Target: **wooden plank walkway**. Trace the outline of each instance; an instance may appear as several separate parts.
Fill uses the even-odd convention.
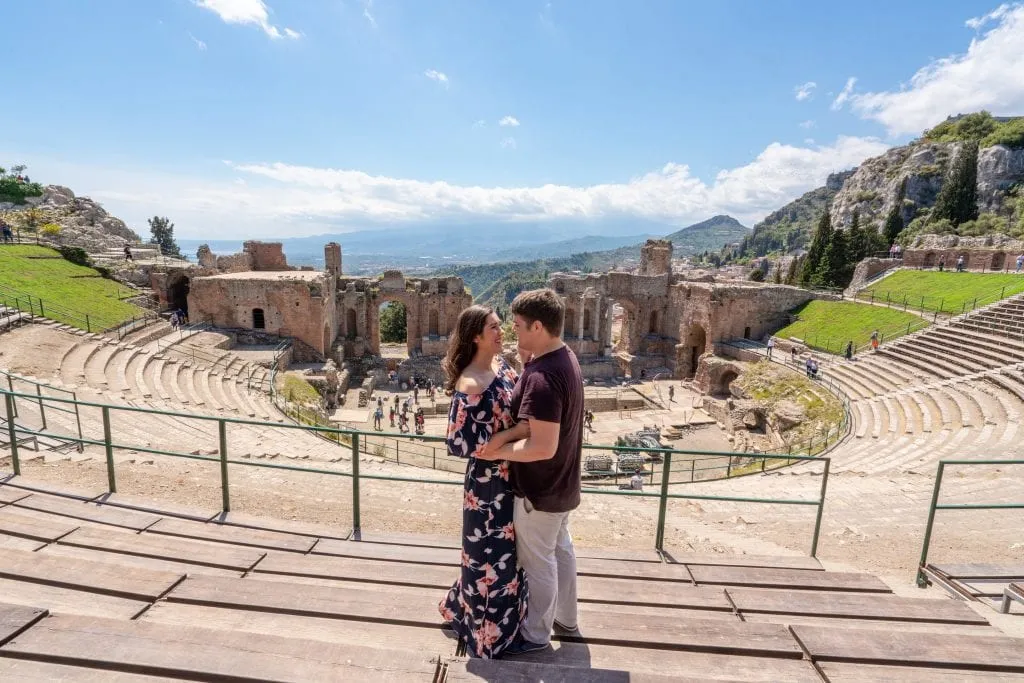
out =
[[[0,644],[5,643],[15,637],[21,632],[46,616],[46,610],[29,608],[24,606],[0,603]]]

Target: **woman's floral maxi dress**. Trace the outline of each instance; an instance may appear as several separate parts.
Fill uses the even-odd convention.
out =
[[[483,394],[470,395],[455,391],[450,409],[447,442],[449,453],[468,458],[464,490],[461,574],[438,607],[443,618],[467,645],[471,656],[490,658],[499,656],[518,633],[520,622],[525,615],[528,593],[524,573],[517,565],[513,519],[514,499],[509,482],[508,462],[479,460],[474,455],[495,432],[512,427],[515,422],[509,408],[517,374],[503,361],[501,370]]]

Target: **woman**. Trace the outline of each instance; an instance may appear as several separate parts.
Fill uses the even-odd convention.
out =
[[[527,588],[522,570],[518,569],[513,522],[513,496],[508,479],[509,470],[507,461],[478,460],[476,456],[488,442],[493,447],[528,436],[528,422],[516,427],[510,411],[511,396],[517,376],[501,356],[502,344],[501,321],[491,308],[473,305],[461,312],[443,364],[447,379],[446,388],[453,393],[447,436],[448,451],[455,456],[467,458],[463,505],[462,558],[460,576],[438,606],[443,618],[466,644],[469,655],[484,658],[497,658],[514,639],[526,610]]]

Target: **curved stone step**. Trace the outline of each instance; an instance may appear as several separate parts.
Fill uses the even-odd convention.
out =
[[[106,370],[111,358],[121,350],[115,343],[101,345],[87,360],[85,368],[85,380],[88,385],[103,391],[107,391],[109,387],[109,383]]]
[[[923,432],[923,419],[916,403],[903,394],[897,393],[892,396],[896,401],[904,418],[903,431],[909,434]]]
[[[147,381],[152,388],[153,396],[166,403],[172,399],[168,389],[163,380],[166,364],[166,359],[154,357],[146,372]]]
[[[164,366],[164,376],[162,380],[170,395],[172,403],[184,410],[187,410],[191,403],[190,397],[183,391],[182,386],[183,379],[181,376],[185,368],[182,362],[171,358],[166,358]]]
[[[199,390],[197,379],[195,375],[197,368],[188,361],[185,361],[182,365],[179,375],[179,381],[181,389],[188,402],[192,405],[197,406],[202,406],[206,405],[207,400]]]
[[[124,371],[124,378],[126,382],[128,393],[146,399],[153,397],[153,392],[147,385],[143,377],[143,371],[146,365],[152,358],[151,354],[144,353],[142,349],[136,349],[132,354],[125,366]]]
[[[911,391],[907,396],[917,404],[918,411],[921,416],[922,432],[932,432],[935,424],[941,420],[941,415],[935,403],[925,394],[915,391]]]

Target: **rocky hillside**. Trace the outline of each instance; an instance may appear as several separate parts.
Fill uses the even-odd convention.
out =
[[[45,187],[41,197],[30,198],[26,204],[0,203],[0,211],[13,226],[20,227],[22,234],[52,223],[60,226],[60,233],[47,235],[48,240],[62,244],[77,246],[89,252],[99,252],[111,248],[119,248],[127,241],[137,243],[141,239],[123,221],[107,213],[100,204],[87,197],[76,197],[70,189],[62,186],[52,185]]]
[[[854,169],[829,175],[825,186],[810,191],[769,215],[755,226],[750,234],[741,244],[737,255],[741,257],[746,256],[757,257],[779,252],[790,252],[804,248],[808,245],[817,222],[826,208],[839,192],[845,182],[854,174]]]
[[[861,225],[880,228],[893,208],[897,210],[905,225],[929,211],[934,205],[952,164],[968,143],[978,143],[976,198],[978,214],[993,214],[1012,221],[1016,210],[1015,192],[1024,182],[1024,136],[1013,133],[1018,128],[1024,129],[1024,118],[993,119],[982,113],[951,120],[926,133],[922,138],[904,146],[892,148],[882,155],[865,161],[844,184],[831,203],[831,220],[834,227],[849,227],[855,210],[860,212]],[[984,125],[977,132],[963,124],[979,121]]]

